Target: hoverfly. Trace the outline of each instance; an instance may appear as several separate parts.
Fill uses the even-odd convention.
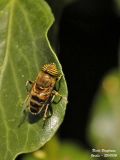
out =
[[[55,64],[56,63],[49,63],[51,64],[46,64],[43,66],[36,79],[34,82],[30,81],[27,81],[26,84],[26,88],[28,92],[28,94],[24,102],[24,111],[28,111],[29,112],[33,115],[37,115],[44,111],[43,119],[46,120],[48,117],[47,112],[48,114],[49,108],[49,107],[52,103],[54,100],[55,96],[60,96],[59,102],[63,96],[59,94],[56,89],[56,83],[59,82],[62,76],[63,75],[59,73],[57,68]],[[31,89],[29,91],[28,86],[29,84],[31,87]]]

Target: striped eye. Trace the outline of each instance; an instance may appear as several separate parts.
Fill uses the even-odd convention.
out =
[[[56,77],[59,76],[59,75],[56,65],[53,63],[49,64],[45,64],[42,68],[42,72],[43,71],[51,75]]]

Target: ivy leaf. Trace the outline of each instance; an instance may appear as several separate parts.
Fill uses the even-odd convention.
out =
[[[27,95],[25,84],[28,79],[34,81],[42,66],[45,64],[54,62],[59,70],[63,75],[62,69],[56,56],[51,47],[49,42],[47,38],[47,33],[53,22],[54,18],[48,5],[44,0],[1,0],[0,5],[0,123],[0,157],[2,157],[2,160],[14,160],[19,154],[24,153],[31,152],[36,150],[45,144],[54,134],[62,122],[64,117],[66,106],[66,102],[65,97],[57,104],[52,104],[53,113],[51,117],[48,119],[43,128],[43,121],[42,117],[33,123],[31,123],[27,120],[19,127],[18,127],[21,117],[22,105]],[[63,97],[67,96],[67,89],[64,77],[61,80],[59,92]]]

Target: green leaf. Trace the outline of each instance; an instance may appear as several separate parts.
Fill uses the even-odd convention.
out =
[[[53,115],[46,122],[43,128],[43,121],[42,117],[37,121],[33,123],[29,123],[27,119],[18,129],[18,125],[22,116],[21,114],[22,108],[22,104],[26,97],[27,93],[25,87],[26,80],[30,80],[34,81],[42,66],[45,64],[54,62],[59,70],[63,75],[62,69],[56,56],[51,47],[49,42],[47,38],[47,33],[53,22],[54,18],[49,7],[45,1],[43,0],[1,0],[0,5],[0,69],[0,131],[0,157],[2,157],[2,160],[13,160],[18,154],[23,153],[31,152],[36,150],[45,144],[54,134],[62,122],[64,117],[66,106],[66,102],[65,97],[57,104],[52,104],[53,111]],[[61,80],[59,92],[63,97],[67,96],[67,89],[64,77]]]

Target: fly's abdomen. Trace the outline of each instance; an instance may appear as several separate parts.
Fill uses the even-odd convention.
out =
[[[32,96],[30,102],[30,112],[33,114],[38,114],[40,110],[41,106],[42,108],[43,102],[43,101],[36,96]]]

